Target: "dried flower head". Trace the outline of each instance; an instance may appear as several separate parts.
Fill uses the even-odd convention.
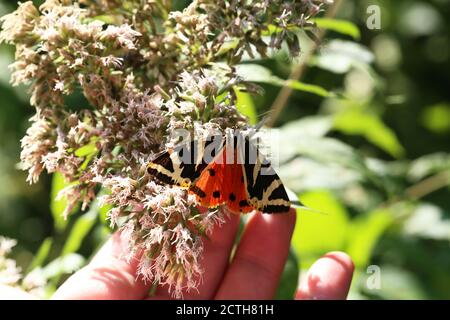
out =
[[[266,1],[229,0],[223,1],[195,0],[182,11],[172,11],[170,1],[131,1],[47,0],[37,9],[31,1],[20,4],[16,11],[1,18],[2,29],[0,41],[16,45],[16,58],[12,66],[12,84],[30,84],[31,104],[37,109],[31,125],[22,141],[22,167],[29,172],[28,181],[34,184],[42,172],[61,172],[70,184],[60,194],[68,199],[67,215],[78,202],[84,210],[97,195],[99,185],[103,190],[102,202],[113,206],[108,215],[112,226],[119,226],[130,244],[130,254],[139,250],[144,250],[138,272],[150,281],[168,285],[178,298],[183,288],[193,289],[201,278],[200,258],[203,248],[201,238],[215,224],[223,221],[224,211],[203,212],[197,209],[194,200],[183,189],[160,185],[144,174],[145,163],[156,153],[178,142],[169,134],[178,127],[201,134],[230,127],[247,128],[247,120],[236,110],[235,86],[246,86],[236,75],[233,66],[241,61],[244,54],[266,56],[269,48],[279,49],[285,42],[293,55],[300,50],[296,29],[311,25],[310,20],[328,0],[282,0]],[[85,102],[76,108],[67,104],[68,96],[84,96]]]

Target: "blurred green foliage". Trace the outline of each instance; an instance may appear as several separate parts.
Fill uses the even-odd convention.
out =
[[[262,86],[264,95],[252,96],[245,92],[237,92],[239,109],[255,124],[269,112],[282,86],[290,86],[293,92],[276,123],[283,141],[279,144],[280,175],[288,188],[296,194],[303,203],[316,211],[298,209],[298,220],[292,242],[292,249],[276,296],[283,300],[292,296],[298,279],[317,258],[328,251],[343,250],[351,255],[356,265],[356,273],[349,298],[356,299],[450,299],[450,204],[449,200],[450,172],[450,60],[449,20],[450,6],[448,0],[352,1],[343,1],[336,19],[322,18],[316,20],[317,24],[328,31],[325,41],[310,58],[288,59],[286,52],[281,52],[268,59],[247,61],[238,68],[241,76]],[[41,268],[50,281],[49,294],[70,273],[83,265],[108,236],[109,232],[105,218],[106,209],[93,205],[85,214],[77,208],[67,221],[60,217],[65,208],[65,199],[54,200],[57,192],[66,186],[61,176],[43,177],[38,185],[28,186],[25,182],[26,174],[17,169],[21,139],[27,127],[27,120],[32,114],[25,88],[10,88],[8,66],[13,60],[13,49],[3,44],[0,48],[0,96],[0,179],[3,187],[0,193],[0,234],[20,240],[14,256],[25,269]],[[368,5],[381,6],[381,30],[369,30],[366,25]],[[308,64],[300,80],[287,80],[290,73],[298,64]],[[375,288],[368,285],[374,275],[370,266],[377,266],[380,271],[380,286]],[[10,1],[0,0],[0,15],[12,11],[15,5]],[[303,52],[308,52],[314,44],[300,33]],[[87,156],[96,151],[87,146],[85,150],[77,150]]]

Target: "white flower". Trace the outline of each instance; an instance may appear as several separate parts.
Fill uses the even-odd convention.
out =
[[[137,36],[138,38],[142,34],[134,30],[129,24],[124,24],[119,26],[109,25],[106,30],[102,31],[99,37],[101,40],[108,39],[115,39],[120,46],[128,49],[132,50],[136,49],[134,42]]]
[[[59,80],[55,83],[54,88],[54,90],[57,91],[62,91],[60,92],[64,91],[65,85],[63,81]]]
[[[0,256],[5,256],[9,254],[14,246],[17,244],[17,241],[14,239],[7,238],[2,236],[0,236]]]

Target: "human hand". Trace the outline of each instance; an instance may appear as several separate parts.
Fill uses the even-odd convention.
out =
[[[239,225],[239,216],[233,214],[221,227],[217,226],[210,237],[204,240],[205,251],[202,263],[205,273],[197,291],[184,292],[184,299],[273,299],[287,258],[296,216],[295,209],[288,214],[282,215],[264,215],[259,213],[251,214],[231,264],[229,260]],[[155,296],[147,297],[151,285],[136,276],[138,262],[137,259],[128,264],[122,257],[125,246],[121,239],[120,234],[116,232],[102,248],[88,265],[70,277],[54,294],[53,299],[168,299],[172,297],[165,287],[157,288]],[[299,286],[295,299],[346,299],[353,272],[353,263],[345,253],[334,252],[324,256],[313,265]]]

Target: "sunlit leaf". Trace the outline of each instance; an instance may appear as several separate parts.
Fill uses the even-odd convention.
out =
[[[373,249],[379,239],[386,230],[392,223],[394,220],[392,215],[388,209],[381,209],[372,212],[366,215],[360,216],[352,220],[351,228],[349,230],[349,240],[347,249],[347,253],[351,256],[356,266],[365,268],[368,264]]]
[[[54,221],[54,226],[59,232],[63,231],[66,227],[68,221],[64,218],[63,214],[66,208],[67,204],[67,200],[63,197],[57,201],[57,197],[60,191],[69,185],[65,180],[62,174],[55,172],[52,178],[51,197],[51,201],[50,206],[52,214]]]
[[[266,36],[279,33],[285,30],[272,24],[269,24],[267,30],[262,31],[262,35]],[[294,25],[289,25],[285,28],[290,31],[291,31],[299,29],[299,27],[298,26],[293,24]]]
[[[62,255],[66,255],[78,251],[83,241],[89,232],[96,223],[99,209],[97,199],[91,205],[91,207],[89,211],[77,219],[71,230],[69,235],[65,243],[62,251]]]
[[[235,49],[239,43],[239,39],[237,38],[233,38],[225,41],[223,43],[217,53],[217,56],[219,56],[228,52],[231,50]]]
[[[255,125],[258,121],[257,115],[253,101],[253,100],[250,94],[246,92],[242,91],[237,88],[234,89],[237,99],[236,106],[239,112],[248,117],[250,121],[250,124]]]
[[[49,237],[44,240],[38,250],[35,256],[31,262],[28,268],[28,272],[29,272],[38,267],[42,267],[44,264],[47,258],[53,243],[53,239]]]
[[[281,79],[273,75],[271,71],[263,66],[256,64],[240,64],[236,66],[236,70],[237,74],[245,80],[251,82],[255,82],[268,83],[276,85],[282,85],[284,81]]]
[[[319,189],[340,190],[361,181],[361,175],[358,171],[335,164],[327,164],[305,157],[299,157],[291,161],[282,165],[277,172],[285,185],[297,192],[303,192],[309,190]]]
[[[450,131],[450,103],[441,103],[434,105],[430,106],[425,109],[422,115],[422,122],[425,127],[431,131],[437,133],[445,133]]]
[[[333,95],[332,93],[322,87],[317,85],[307,84],[299,81],[293,80],[286,80],[286,85],[296,90],[310,93],[323,97],[329,97]]]
[[[88,144],[82,147],[81,147],[75,151],[75,155],[78,157],[85,157],[90,155],[96,152],[97,150],[96,144],[93,142],[92,142]]]
[[[308,117],[304,117],[300,119],[294,120],[289,122],[280,129],[280,136],[284,139],[291,141],[296,141],[300,139],[306,139],[310,137],[322,137],[328,133],[332,127],[333,121],[331,117],[327,116],[310,116]]]
[[[298,198],[308,207],[324,213],[316,213],[301,209],[297,209],[298,218],[293,237],[292,243],[296,253],[302,260],[300,261],[302,268],[306,268],[317,258],[321,255],[329,251],[338,250],[343,250],[345,247],[348,228],[348,215],[345,208],[342,205],[329,191],[322,190],[308,192],[303,194]]]
[[[310,61],[310,65],[316,66],[334,73],[341,74],[346,73],[353,67],[372,63],[374,59],[373,53],[365,47],[352,41],[332,40],[325,46],[321,52]]]
[[[107,220],[108,216],[108,212],[112,209],[112,205],[108,205],[108,204],[100,208],[99,213],[99,218],[103,225],[109,226],[109,221]]]
[[[350,146],[334,138],[322,138],[306,137],[306,138],[293,142],[289,141],[280,148],[280,159],[288,159],[296,155],[304,155],[325,163],[329,162],[356,169],[361,170],[364,168],[364,164],[359,154]]]
[[[333,96],[334,95],[324,88],[317,85],[309,84],[294,80],[285,80],[278,77],[272,74],[270,70],[260,65],[254,64],[241,64],[236,66],[237,74],[245,80],[251,82],[267,83],[272,85],[279,86],[288,86],[296,90],[313,94],[323,97]]]
[[[334,19],[328,18],[316,18],[312,21],[316,23],[317,27],[330,30],[346,35],[350,36],[356,40],[360,40],[360,32],[358,27],[353,23],[347,20]]]
[[[384,124],[378,115],[366,112],[359,108],[348,108],[347,110],[337,113],[335,117],[334,128],[344,133],[352,135],[359,135],[363,136],[372,143],[396,158],[401,158],[404,154],[404,150],[397,137],[394,131]]]

